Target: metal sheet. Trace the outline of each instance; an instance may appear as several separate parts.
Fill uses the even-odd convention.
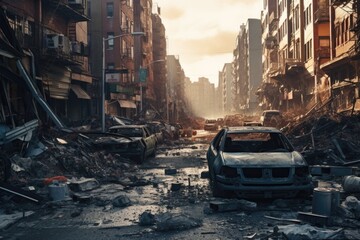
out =
[[[70,89],[71,87],[71,90],[75,93],[78,98],[83,99],[91,99],[91,98],[85,90],[81,88],[81,86],[75,84],[71,84]]]
[[[133,101],[125,100],[118,100],[120,107],[125,108],[132,108],[136,109],[136,105]]]

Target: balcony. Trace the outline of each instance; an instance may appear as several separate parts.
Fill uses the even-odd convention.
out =
[[[269,17],[269,30],[271,31],[275,31],[278,27],[279,20],[276,12],[275,11],[271,13]]]
[[[50,10],[56,9],[56,11],[61,12],[66,19],[72,20],[76,22],[89,21],[90,19],[85,15],[84,14],[84,10],[80,11],[67,4],[69,2],[65,2],[67,3],[57,0],[49,0],[45,1],[43,0],[42,3],[50,9],[52,9]]]
[[[297,74],[301,72],[305,69],[305,64],[299,59],[287,58],[289,59],[285,59],[285,68],[286,74],[293,75],[293,74]]]
[[[87,4],[87,0],[68,0],[68,5],[73,8],[79,12],[83,14],[85,13],[86,6]]]
[[[327,6],[323,6],[325,7],[322,7],[315,12],[314,17],[314,22],[317,23],[325,22],[329,22],[330,16],[329,11],[329,7]]]
[[[331,0],[331,5],[335,7],[343,5],[350,1],[351,0]]]

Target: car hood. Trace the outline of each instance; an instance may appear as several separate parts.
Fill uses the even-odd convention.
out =
[[[300,153],[295,151],[291,152],[274,152],[268,153],[270,152],[258,153],[232,153],[224,152],[222,153],[225,165],[232,166],[270,166],[279,165],[284,166],[303,165],[307,165]]]

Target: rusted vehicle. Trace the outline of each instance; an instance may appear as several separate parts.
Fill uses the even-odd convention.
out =
[[[260,122],[262,126],[275,127],[279,128],[283,121],[282,116],[279,110],[264,110],[260,118]]]
[[[222,129],[211,142],[207,152],[207,159],[209,171],[211,188],[214,196],[224,197],[235,194],[237,197],[248,198],[261,198],[294,197],[300,195],[308,196],[312,192],[313,188],[309,168],[307,163],[300,153],[296,151],[283,133],[275,128],[254,126],[248,127],[227,127]]]
[[[88,145],[90,150],[97,151],[106,151],[110,153],[118,153],[122,157],[131,159],[137,163],[141,163],[145,160],[146,146],[144,142],[139,139],[129,137],[121,135],[114,133],[90,132],[85,132],[78,135],[86,145]]]
[[[205,122],[204,126],[204,130],[209,131],[214,131],[218,130],[217,120],[215,119],[206,119]]]
[[[109,133],[114,133],[131,138],[133,140],[138,140],[137,144],[141,145],[140,144],[144,145],[144,149],[141,151],[135,152],[134,154],[138,161],[140,163],[146,160],[147,157],[155,156],[157,147],[157,140],[155,135],[150,133],[149,129],[144,125],[117,125],[119,126],[114,126],[109,128]]]

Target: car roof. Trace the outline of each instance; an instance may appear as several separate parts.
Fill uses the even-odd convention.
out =
[[[273,133],[281,133],[281,131],[280,130],[273,127],[254,126],[253,126],[238,126],[234,127],[227,127],[227,132],[230,133],[242,132],[246,133],[251,132],[256,132]]]

